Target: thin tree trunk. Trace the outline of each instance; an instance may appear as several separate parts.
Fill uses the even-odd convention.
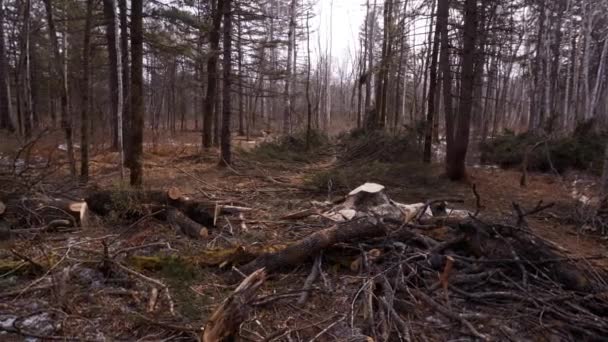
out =
[[[437,19],[435,30],[431,55],[430,68],[429,90],[428,94],[427,115],[425,126],[425,137],[424,144],[423,161],[426,163],[430,163],[432,158],[432,143],[433,123],[435,119],[435,94],[437,86],[437,69],[439,49],[440,39],[440,23]],[[443,1],[449,1],[447,0],[438,0],[437,13],[439,13],[439,7],[441,6]]]
[[[4,31],[4,13],[3,0],[0,0],[0,129],[5,129],[13,133],[15,130],[10,114],[10,99],[8,89],[8,82],[6,53]]]
[[[81,103],[81,169],[80,175],[81,181],[86,182],[88,181],[89,173],[89,115],[88,111],[89,107],[89,61],[91,49],[90,48],[90,43],[92,20],[93,0],[87,0],[85,26],[82,58],[83,66],[82,76]]]
[[[232,74],[232,48],[231,50],[232,44],[231,36],[232,30],[232,19],[231,6],[232,0],[219,0],[219,3],[223,3],[222,9],[223,15],[223,63],[222,112],[221,143],[221,152],[220,165],[229,165],[232,163],[231,154],[231,134],[230,130],[231,114],[231,96]]]
[[[34,117],[32,92],[31,75],[31,63],[30,40],[30,29],[31,25],[30,20],[31,4],[31,0],[25,0],[24,15],[24,29],[23,38],[25,70],[24,77],[24,100],[25,104],[24,123],[24,129],[25,137],[29,139],[31,137],[32,133]]]
[[[57,36],[54,18],[53,19],[52,0],[44,0],[47,18],[47,21],[51,44],[53,51],[56,76],[61,82],[60,90],[61,94],[61,125],[65,133],[67,156],[71,176],[76,176],[76,168],[73,147],[73,138],[71,122],[71,115],[69,111],[68,98],[68,92],[66,74],[62,68],[62,64],[66,63],[60,52],[57,40]],[[64,46],[64,53],[67,50],[67,46]],[[64,42],[66,33],[63,34]]]
[[[307,111],[307,131],[306,146],[308,150],[310,148],[311,130],[312,111],[311,107],[310,90],[311,63],[310,50],[310,28],[309,23],[310,13],[307,12],[306,19],[307,41],[307,68],[306,89]]]
[[[202,144],[205,149],[211,147],[212,141],[212,124],[217,108],[214,110],[217,94],[217,63],[219,51],[219,43],[220,35],[219,31],[221,23],[221,8],[222,0],[211,0],[212,24],[211,30],[209,34],[209,55],[207,61],[207,91],[204,105],[203,116],[203,125]]]
[[[292,67],[293,49],[295,41],[295,10],[296,0],[291,0],[290,10],[289,14],[290,22],[289,20],[288,43],[286,74],[284,93],[285,103],[283,115],[283,134],[290,134],[292,108],[291,86],[292,80]]]
[[[121,76],[116,74],[118,55],[116,47],[116,36],[115,5],[114,0],[103,0],[104,16],[106,23],[106,37],[108,49],[109,66],[111,71],[108,78],[110,94],[112,126],[112,149],[119,151],[118,118],[117,110],[118,106],[118,77]]]
[[[447,27],[450,5],[449,0],[439,0],[440,2],[438,9],[438,24],[441,44],[440,66],[442,74],[442,85],[445,123],[446,149],[446,157],[451,154],[451,150],[453,146],[454,134],[454,117],[452,103],[452,76],[450,62],[450,55],[448,31],[448,25]]]
[[[118,0],[120,28],[120,47],[116,49],[119,50],[121,58],[120,62],[121,66],[122,102],[122,126],[123,148],[120,150],[124,153],[122,158],[123,162],[133,160],[130,156],[131,144],[124,144],[125,137],[130,137],[130,129],[131,125],[130,114],[129,83],[130,78],[129,69],[129,53],[128,32],[127,9],[126,0]]]
[[[237,14],[237,34],[238,32],[237,41],[238,65],[238,92],[239,114],[238,121],[239,119],[238,133],[241,137],[245,135],[244,124],[244,110],[243,77],[243,70],[242,66],[243,62],[242,39],[242,18]]]
[[[132,67],[131,74],[131,91],[130,95],[131,103],[131,143],[132,151],[131,156],[132,160],[129,164],[130,170],[130,183],[132,186],[141,187],[143,183],[143,129],[144,123],[143,80],[143,0],[132,0],[131,21],[130,32],[131,30],[131,63]]]

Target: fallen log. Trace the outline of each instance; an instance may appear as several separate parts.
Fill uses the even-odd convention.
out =
[[[320,231],[316,232],[278,252],[264,254],[244,266],[240,270],[245,274],[249,274],[260,268],[265,268],[269,274],[283,268],[300,264],[308,259],[316,256],[321,251],[338,243],[343,243],[381,236],[386,234],[386,228],[378,219],[371,217],[365,217],[360,219],[342,223]]]
[[[172,208],[167,208],[167,212],[166,217],[168,222],[179,227],[182,233],[192,238],[200,239],[208,237],[208,230],[203,226],[197,222],[191,219],[181,212],[176,209]]]
[[[266,278],[266,272],[262,269],[258,269],[242,281],[236,289],[213,313],[205,325],[201,338],[202,342],[210,342],[233,341],[238,333],[239,327],[248,317],[250,309],[250,304],[253,300],[257,289],[262,285]]]
[[[145,210],[142,210],[142,206],[153,205],[169,206],[179,210],[190,219],[206,227],[213,227],[213,213],[215,206],[215,202],[199,201],[183,196],[182,197],[176,189],[172,188],[166,191],[154,190],[121,190],[115,191],[105,190],[92,192],[84,199],[90,210],[101,216],[105,216],[113,212],[120,214],[129,219],[138,219]]]

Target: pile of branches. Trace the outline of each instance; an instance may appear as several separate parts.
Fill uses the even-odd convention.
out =
[[[406,215],[407,207],[389,200],[383,192],[377,190],[347,196],[346,201],[356,213],[353,218],[312,234],[281,251],[263,255],[240,268],[240,274],[249,274],[263,267],[269,273],[284,271],[316,258],[318,264],[320,255],[332,254],[332,250],[355,251],[358,256],[350,267],[363,278],[360,288],[352,295],[350,311],[339,320],[349,323],[351,330],[361,331],[375,340],[450,340],[454,339],[505,340],[537,340],[542,338],[565,340],[599,340],[608,335],[608,305],[606,273],[591,266],[591,259],[604,257],[572,258],[565,255],[563,248],[538,236],[528,227],[527,218],[551,206],[540,203],[529,211],[514,203],[514,217],[501,223],[484,219],[477,214],[451,215],[450,210],[431,208],[444,201],[431,201],[417,205],[416,215]],[[319,273],[319,266],[315,265],[302,290],[309,290]],[[396,218],[390,206],[405,214]]]
[[[407,155],[417,154],[418,153],[410,135],[406,134],[391,135],[385,131],[369,131],[357,130],[342,138],[339,145],[341,152],[339,155],[339,165],[348,165],[354,163],[366,163],[374,161],[387,162],[394,162],[405,159]]]

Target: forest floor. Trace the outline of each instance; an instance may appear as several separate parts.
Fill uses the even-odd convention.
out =
[[[166,223],[149,216],[128,224],[107,218],[87,227],[66,232],[52,232],[0,241],[0,339],[20,340],[26,336],[34,340],[64,339],[95,340],[191,340],[196,338],[210,314],[236,287],[223,276],[234,265],[239,266],[239,248],[258,248],[265,252],[272,252],[330,225],[325,218],[317,216],[289,220],[286,215],[313,207],[317,202],[334,201],[365,182],[375,182],[384,185],[390,198],[401,203],[417,203],[438,198],[460,198],[465,201],[456,207],[473,211],[479,206],[471,186],[475,184],[484,217],[500,220],[513,215],[513,202],[531,209],[540,201],[556,203],[551,208],[528,218],[529,227],[537,235],[552,242],[569,258],[595,258],[587,261],[599,270],[608,270],[608,259],[596,257],[606,255],[607,242],[596,234],[583,231],[570,222],[577,202],[574,198],[573,178],[581,175],[560,176],[531,173],[526,188],[519,187],[520,172],[485,166],[470,166],[468,183],[455,183],[447,180],[440,165],[426,166],[412,159],[390,164],[365,161],[357,165],[345,165],[337,161],[338,146],[328,147],[320,157],[310,161],[272,160],[252,152],[260,139],[252,143],[237,138],[234,164],[228,168],[217,167],[218,152],[215,148],[201,154],[198,149],[199,135],[194,133],[180,133],[179,138],[163,137],[154,147],[150,142],[144,150],[145,189],[165,190],[177,187],[181,193],[195,199],[235,205],[252,209],[232,215],[220,216],[206,239],[194,240],[179,234]],[[241,340],[260,341],[341,341],[352,335],[352,319],[357,327],[366,315],[349,315],[356,298],[368,278],[348,266],[358,257],[348,253],[343,256],[339,254],[323,258],[321,276],[305,304],[297,304],[303,284],[311,270],[313,260],[272,276],[259,288],[257,301],[239,332]],[[0,162],[0,197],[19,192],[80,200],[89,192],[101,189],[123,189],[118,167],[119,154],[102,149],[93,149],[90,183],[85,187],[66,179],[64,165],[43,179],[38,178],[39,170],[25,171],[19,176],[11,175],[15,147],[3,147]],[[436,340],[442,334],[454,337],[447,322],[433,318],[419,302],[420,320],[411,320],[412,340]],[[60,161],[63,151],[55,149],[43,138],[30,153],[30,160],[39,160],[39,167],[44,171],[43,159],[52,154]],[[104,272],[104,259],[112,254],[115,272]],[[338,172],[341,182],[325,181]],[[593,191],[593,182],[587,181],[587,191]]]

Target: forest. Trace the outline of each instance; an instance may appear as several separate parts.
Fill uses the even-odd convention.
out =
[[[608,334],[608,1],[599,0],[0,0],[0,340],[15,341],[451,341],[604,341]]]

